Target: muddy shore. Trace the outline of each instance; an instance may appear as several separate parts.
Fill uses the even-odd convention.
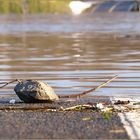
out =
[[[109,98],[97,98],[83,99],[79,99],[68,101],[64,100],[57,102],[53,103],[25,104],[20,101],[16,96],[4,96],[0,98],[0,103],[1,107],[0,114],[0,139],[6,138],[7,139],[32,139],[36,138],[59,139],[111,139],[129,139],[129,138],[117,114],[118,113],[113,113],[109,114],[109,118],[105,118],[102,112],[92,111],[91,110],[85,111],[47,111],[40,108],[43,107],[57,108],[61,106],[65,107],[69,107],[75,105],[86,103],[103,102],[103,101],[108,102],[110,101]],[[17,103],[13,104],[9,104],[9,99],[15,99]],[[34,107],[38,107],[38,109],[31,110]],[[18,108],[26,108],[26,110],[22,109],[15,109]],[[11,106],[11,110],[6,108],[10,108]]]

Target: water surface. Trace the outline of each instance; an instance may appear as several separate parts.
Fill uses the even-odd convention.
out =
[[[0,82],[11,80],[9,79],[35,79],[45,81],[54,88],[57,94],[74,94],[82,92],[91,88],[95,87],[118,73],[118,78],[106,86],[89,95],[104,96],[139,96],[140,90],[140,17],[139,13],[115,13],[109,14],[101,13],[99,14],[85,14],[77,16],[62,14],[32,15],[0,15],[0,22]],[[12,84],[0,90],[0,94],[14,94],[13,88],[15,84]]]

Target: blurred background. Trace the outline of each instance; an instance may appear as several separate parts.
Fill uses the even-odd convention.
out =
[[[94,96],[130,96],[137,97],[140,93],[140,24],[139,1],[124,1],[120,0],[116,1],[90,0],[77,1],[65,0],[0,0],[0,82],[9,81],[13,79],[37,79],[45,82],[52,86],[57,94],[74,94],[79,93],[94,87],[109,79],[118,73],[118,78],[103,88],[89,95]],[[14,89],[15,84],[11,84],[8,86],[0,90],[0,94],[14,94],[13,87]]]

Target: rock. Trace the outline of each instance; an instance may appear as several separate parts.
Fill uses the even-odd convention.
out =
[[[59,100],[59,98],[55,93],[53,89],[48,85],[42,82],[35,80],[24,80],[20,82],[15,86],[14,90],[19,98],[26,103],[44,102],[51,102],[57,100]]]
[[[15,104],[16,100],[14,99],[12,99],[8,102],[11,104]]]

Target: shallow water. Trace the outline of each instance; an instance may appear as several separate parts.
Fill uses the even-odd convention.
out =
[[[139,96],[140,90],[140,17],[139,13],[115,13],[109,14],[101,13],[99,14],[84,14],[79,16],[75,16],[62,14],[50,15],[52,14],[44,15],[32,15],[28,16],[14,15],[0,15],[0,46],[1,50],[0,55],[0,82],[7,81],[11,79],[37,79],[46,82],[54,88],[57,94],[75,94],[87,90],[100,84],[118,73],[118,78],[106,86],[89,95],[110,96]],[[13,88],[15,84],[12,84],[0,90],[0,94],[14,94]]]

